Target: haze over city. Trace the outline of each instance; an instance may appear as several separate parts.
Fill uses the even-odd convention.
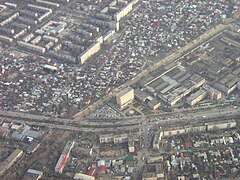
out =
[[[218,179],[235,180],[240,179],[240,10],[240,1],[233,0],[89,0],[0,0],[0,170],[0,180],[168,180],[211,180]]]

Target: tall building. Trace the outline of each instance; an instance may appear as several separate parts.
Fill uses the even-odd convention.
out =
[[[117,104],[118,106],[121,110],[125,108],[130,104],[131,104],[134,99],[134,89],[130,87],[127,88],[120,92],[116,94],[116,98]]]

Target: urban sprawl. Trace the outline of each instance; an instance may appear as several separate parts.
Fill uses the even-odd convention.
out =
[[[91,0],[0,0],[0,6],[0,175],[0,180],[96,180],[202,180],[221,179],[236,180],[240,178],[240,19],[240,2],[235,0]]]

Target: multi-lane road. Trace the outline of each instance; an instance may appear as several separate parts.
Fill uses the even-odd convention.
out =
[[[211,39],[217,36],[222,32],[228,28],[231,27],[231,24],[221,24],[213,28],[202,35],[188,44],[177,51],[171,54],[165,58],[163,59],[159,59],[158,62],[146,69],[119,87],[118,87],[111,92],[100,99],[92,105],[88,107],[80,112],[74,115],[73,118],[77,120],[80,120],[85,116],[92,112],[103,105],[113,97],[115,97],[117,93],[125,88],[138,82],[141,78],[146,76],[150,73],[154,71],[161,66],[163,66],[169,64],[173,62],[176,62],[183,57],[193,50],[199,47],[203,44],[208,42]]]
[[[136,128],[141,126],[172,123],[181,122],[196,122],[225,119],[234,118],[239,118],[240,114],[239,110],[229,107],[222,109],[220,107],[213,109],[214,108],[195,110],[180,110],[176,112],[155,114],[142,117],[126,118],[122,120],[109,121],[107,122],[103,120],[89,121],[82,119],[83,116],[88,114],[105,103],[111,98],[115,96],[117,92],[118,92],[130,85],[135,83],[145,76],[159,67],[177,61],[191,51],[197,48],[222,32],[231,26],[229,22],[228,24],[221,24],[202,35],[179,50],[170,55],[165,58],[160,60],[153,66],[148,68],[144,70],[136,76],[124,84],[114,90],[107,95],[103,97],[85,110],[75,115],[74,119],[55,118],[38,115],[28,114],[18,112],[4,111],[0,110],[0,116],[13,119],[14,120],[20,120],[25,121],[29,123],[33,123],[43,124],[58,128],[76,130],[87,130],[98,131],[101,129],[105,130],[108,129],[121,129],[128,130]],[[236,16],[239,17],[239,14]]]
[[[238,11],[234,16],[233,18],[226,20],[224,24],[220,24],[213,28],[208,31],[197,38],[180,49],[176,51],[168,56],[162,59],[158,59],[153,65],[145,69],[134,77],[120,86],[115,89],[108,94],[103,97],[96,102],[80,112],[74,115],[73,118],[76,120],[80,120],[85,116],[92,112],[103,105],[112,98],[116,96],[116,94],[125,88],[138,82],[142,78],[146,76],[160,67],[163,66],[170,64],[170,63],[179,61],[182,57],[184,57],[190,53],[194,51],[204,44],[207,43],[219,35],[224,31],[232,26],[232,24],[231,23],[235,21],[240,15],[240,11]]]
[[[240,118],[240,109],[229,106],[229,107],[220,108],[222,107],[215,108],[203,109],[194,110],[196,109],[180,110],[175,112],[154,114],[146,116],[125,119],[105,122],[100,120],[98,121],[76,121],[71,119],[55,118],[50,118],[48,117],[29,114],[15,112],[5,111],[0,111],[0,117],[4,117],[10,120],[14,121],[18,120],[19,121],[24,121],[32,124],[39,125],[43,125],[55,128],[74,130],[79,131],[83,130],[88,131],[96,131],[96,132],[108,130],[124,130],[128,131],[130,130],[139,128],[139,126],[143,127],[147,129],[158,124],[159,126],[168,124],[179,123],[197,123],[222,120],[231,119],[235,119]]]

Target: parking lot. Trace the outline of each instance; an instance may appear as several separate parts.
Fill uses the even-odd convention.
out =
[[[120,30],[110,42],[104,46],[100,53],[84,66],[65,62],[50,58],[37,55],[31,55],[25,56],[24,54],[17,52],[15,48],[11,48],[7,51],[2,53],[0,61],[2,65],[0,68],[1,72],[0,81],[0,108],[4,110],[9,110],[60,117],[69,117],[90,105],[114,89],[133,77],[146,67],[156,60],[182,47],[205,32],[234,14],[238,8],[235,4],[230,1],[218,1],[210,2],[206,0],[197,0],[191,1],[175,0],[170,2],[154,1],[142,1],[136,7],[121,23]],[[58,69],[56,72],[45,72],[41,66],[45,64],[50,64]]]

